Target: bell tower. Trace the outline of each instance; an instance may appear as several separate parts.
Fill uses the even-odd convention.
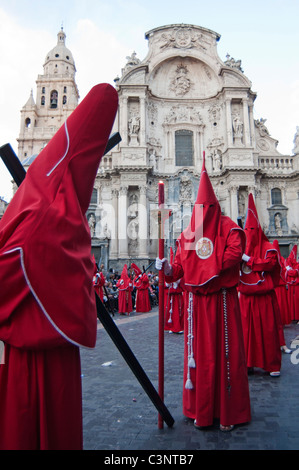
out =
[[[64,122],[66,119],[78,105],[79,95],[78,89],[75,80],[76,68],[72,53],[66,46],[66,35],[62,27],[57,36],[57,44],[46,56],[43,68],[43,74],[38,76],[36,82],[36,102],[34,99],[32,90],[28,100],[21,110],[21,115],[20,132],[18,140],[18,156],[24,166],[29,165],[45,146]]]

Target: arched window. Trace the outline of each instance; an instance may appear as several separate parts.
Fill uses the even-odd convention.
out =
[[[271,199],[272,205],[282,204],[282,197],[281,190],[278,188],[273,188],[271,191]]]
[[[53,108],[57,108],[58,98],[58,92],[55,90],[53,90],[50,95],[50,107]]]
[[[64,106],[67,102],[67,97],[65,94],[63,97],[63,104]]]
[[[93,204],[97,204],[97,190],[95,187],[92,192],[92,194],[90,203]]]
[[[25,124],[26,128],[30,128],[31,124],[31,121],[29,117],[27,119],[26,117]]]
[[[45,104],[45,96],[42,96],[41,99],[41,105],[44,106]]]
[[[193,166],[193,132],[188,130],[177,130],[175,133],[175,152],[176,166]]]

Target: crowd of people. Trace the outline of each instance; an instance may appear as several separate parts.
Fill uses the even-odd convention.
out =
[[[159,297],[158,292],[159,287],[158,285],[159,281],[157,273],[150,271],[146,272],[141,270],[137,265],[133,263],[129,266],[125,264],[121,273],[113,269],[106,271],[103,264],[98,268],[95,262],[95,271],[93,279],[94,288],[109,312],[113,314],[118,313],[121,315],[130,315],[133,311],[146,313],[158,304]]]

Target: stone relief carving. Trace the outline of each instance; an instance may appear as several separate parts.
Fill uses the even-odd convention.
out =
[[[221,105],[217,103],[209,107],[208,111],[209,117],[209,121],[214,123],[215,122],[219,123],[221,115],[221,111],[222,105]]]
[[[179,199],[181,203],[184,202],[190,202],[192,199],[192,184],[189,177],[186,175],[182,175],[180,182],[180,192]]]
[[[214,79],[213,78],[211,73],[210,72],[209,68],[206,66],[204,66],[204,70],[209,79],[210,80]]]
[[[259,139],[257,142],[257,144],[260,150],[264,151],[265,152],[269,150],[270,148],[270,144],[264,139]]]
[[[148,101],[150,102],[147,102],[147,108],[149,120],[150,124],[154,124],[157,120],[158,113],[158,109],[156,105],[152,102]]]
[[[191,106],[190,107],[184,106],[173,106],[170,110],[168,114],[165,118],[165,122],[169,124],[184,122],[193,123],[201,125],[203,125],[203,120],[199,112]]]
[[[238,70],[242,72],[243,72],[243,69],[241,67],[241,60],[236,60],[228,54],[226,56],[227,60],[224,62],[226,66],[237,69]]]
[[[178,65],[176,69],[175,74],[170,84],[169,89],[174,92],[176,96],[181,97],[187,94],[190,90],[193,83],[191,81],[188,77],[189,71],[186,65],[181,64],[179,65]]]
[[[180,27],[175,29],[169,33],[163,33],[161,36],[161,41],[162,43],[160,47],[162,50],[170,48],[188,49],[193,48],[198,48],[204,51],[208,50],[207,49],[206,45],[210,47],[211,43],[202,33],[195,33],[191,28],[187,27]]]

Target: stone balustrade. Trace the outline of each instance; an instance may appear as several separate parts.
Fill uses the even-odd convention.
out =
[[[288,157],[284,157],[278,156],[280,157],[259,157],[259,166],[261,170],[271,173],[290,173],[294,171],[295,170],[294,165],[294,158],[292,157],[286,156]]]

